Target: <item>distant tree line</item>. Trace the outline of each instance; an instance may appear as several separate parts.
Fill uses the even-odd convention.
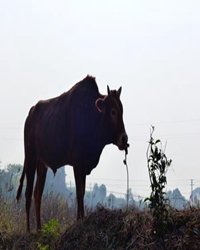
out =
[[[70,206],[75,206],[76,202],[76,193],[75,187],[69,186],[66,185],[66,176],[64,168],[59,168],[55,176],[49,168],[47,175],[44,191],[44,198],[52,195],[56,196],[60,196],[65,199],[66,199]],[[106,186],[104,184],[98,185],[96,182],[90,190],[86,190],[85,197],[85,205],[89,208],[94,208],[97,204],[101,204],[106,207],[111,208],[118,208],[126,206],[126,195],[120,198],[111,193],[108,194]],[[8,164],[4,169],[0,168],[0,200],[6,201],[15,199],[16,194],[20,179],[23,166],[19,164]],[[177,187],[174,191],[168,191],[166,195],[170,202],[172,206],[178,209],[184,208],[188,202],[182,195]],[[135,200],[131,188],[129,191],[129,206],[136,206],[140,208],[146,207],[146,204],[142,200]],[[200,188],[196,188],[193,192],[194,201],[193,204],[200,205]],[[23,195],[24,197],[25,188],[23,190]]]

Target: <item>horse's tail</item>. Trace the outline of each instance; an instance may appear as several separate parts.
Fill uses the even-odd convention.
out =
[[[18,202],[20,200],[23,187],[23,183],[25,175],[25,162],[24,165],[23,170],[20,180],[20,185],[19,185],[16,198]]]

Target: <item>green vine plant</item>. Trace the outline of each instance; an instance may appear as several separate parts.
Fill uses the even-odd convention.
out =
[[[39,250],[52,250],[53,248],[54,240],[56,240],[58,238],[59,234],[59,224],[58,219],[53,219],[48,222],[49,223],[44,224],[44,225],[41,231],[41,236],[44,238],[42,242],[37,242],[37,246]]]
[[[153,232],[155,235],[163,237],[166,232],[169,219],[169,210],[170,206],[169,201],[166,197],[165,188],[167,181],[166,173],[171,164],[172,160],[168,160],[166,155],[162,148],[162,144],[160,140],[154,140],[153,136],[154,128],[152,125],[150,132],[150,139],[147,151],[147,164],[150,182],[151,192],[150,196],[144,200],[149,202],[149,207],[153,213]]]

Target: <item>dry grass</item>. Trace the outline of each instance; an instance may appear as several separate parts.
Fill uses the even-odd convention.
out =
[[[59,223],[56,233],[58,235],[56,239],[47,236],[42,233],[37,233],[33,229],[35,225],[33,215],[31,220],[32,224],[32,234],[25,234],[25,219],[24,202],[17,204],[15,202],[7,203],[0,202],[0,249],[10,250],[19,249],[41,249],[71,250],[79,249],[84,250],[108,249],[112,250],[149,249],[200,249],[200,209],[191,208],[180,211],[170,210],[170,221],[167,228],[168,230],[164,238],[157,238],[153,232],[152,227],[153,223],[153,219],[150,211],[140,211],[134,208],[127,211],[119,210],[111,210],[101,207],[97,207],[94,211],[90,211],[84,220],[76,222],[74,215],[74,209],[69,209],[68,204],[59,197],[44,197],[42,213],[43,224],[51,219],[57,218]],[[38,243],[41,243],[42,247],[38,248]]]
[[[200,249],[200,209],[189,209],[181,211],[171,211],[170,218],[171,220],[168,226],[168,231],[164,239],[155,237],[152,229],[153,219],[149,211],[141,211],[134,209],[127,212],[120,210],[110,210],[100,207],[81,222],[76,223],[64,233],[60,239],[56,242],[55,247],[56,250],[75,249],[88,250],[115,249],[115,250],[142,249]]]
[[[23,198],[18,204],[15,200],[9,201],[4,201],[0,200],[0,249],[33,249],[37,249],[38,242],[46,243],[50,242],[49,241],[46,236],[37,233],[35,229],[36,227],[35,220],[34,207],[32,203],[30,220],[31,226],[31,234],[26,234],[26,223],[25,206],[25,202]],[[68,207],[67,202],[63,198],[58,195],[56,197],[51,194],[43,197],[41,216],[42,224],[47,223],[52,219],[58,219],[59,226],[58,230],[59,236],[67,229],[66,225],[70,226],[75,221],[74,216],[74,211]]]

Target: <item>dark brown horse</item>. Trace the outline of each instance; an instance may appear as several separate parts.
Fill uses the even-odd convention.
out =
[[[77,219],[84,217],[84,204],[83,200],[85,191],[86,175],[90,174],[91,170],[97,166],[100,156],[105,145],[113,143],[121,150],[126,149],[128,138],[124,128],[123,117],[123,108],[120,100],[121,86],[118,91],[115,90],[111,91],[107,88],[108,93],[105,96],[100,94],[95,79],[94,77],[88,76],[75,85],[67,92],[55,98],[39,102],[31,108],[25,123],[24,134],[25,157],[24,166],[17,194],[17,200],[19,200],[21,195],[24,178],[26,176],[27,183],[25,195],[26,199],[27,231],[30,231],[29,217],[35,174],[37,170],[37,178],[34,192],[34,196],[37,226],[37,230],[41,230],[41,221],[40,217],[41,199],[44,187],[48,167],[52,169],[55,174],[57,169],[65,165],[69,165],[73,166],[76,185],[76,191],[78,207],[77,210]]]

